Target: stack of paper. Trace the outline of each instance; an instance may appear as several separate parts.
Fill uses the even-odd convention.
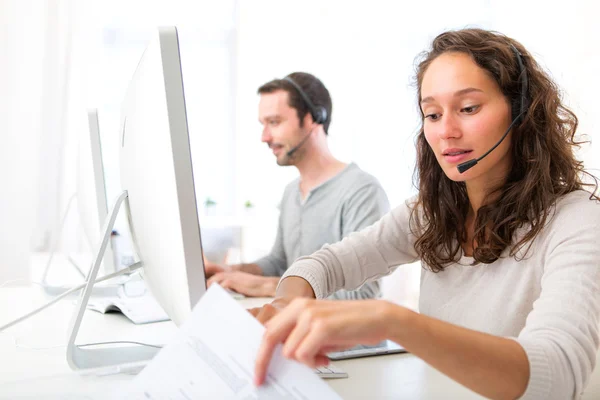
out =
[[[270,364],[267,382],[258,388],[253,385],[254,366],[264,327],[218,285],[212,285],[195,308],[191,316],[182,326],[175,339],[158,353],[154,360],[136,377],[130,386],[114,396],[124,399],[180,399],[184,400],[205,398],[210,399],[341,399],[330,387],[316,376],[312,369],[299,363],[284,358],[279,345]]]

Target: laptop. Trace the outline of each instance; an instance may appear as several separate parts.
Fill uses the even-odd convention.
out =
[[[403,353],[407,352],[401,345],[389,340],[385,340],[374,345],[359,345],[343,351],[329,353],[328,358],[335,361],[349,359],[381,355]]]

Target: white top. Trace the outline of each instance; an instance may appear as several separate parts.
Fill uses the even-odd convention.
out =
[[[530,379],[526,392],[522,398],[549,399],[579,398],[595,365],[599,339],[600,297],[600,207],[598,202],[590,200],[589,192],[577,191],[564,196],[558,201],[553,216],[534,241],[524,259],[522,250],[516,258],[508,256],[508,248],[501,258],[491,264],[470,265],[474,259],[465,256],[437,275],[424,267],[421,278],[420,313],[471,329],[495,335],[515,338],[526,351],[530,365]],[[368,280],[388,275],[399,265],[417,261],[418,257],[413,245],[415,237],[409,230],[410,202],[406,202],[389,213],[373,225],[311,255],[297,260],[283,276],[300,276],[309,282],[318,298],[325,298],[331,293],[342,288],[352,290]]]

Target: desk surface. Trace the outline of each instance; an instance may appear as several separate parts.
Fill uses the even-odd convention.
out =
[[[65,348],[69,323],[75,306],[76,297],[72,297],[20,324],[0,333],[0,399],[21,396],[34,396],[67,393],[71,395],[89,395],[93,399],[119,385],[126,384],[134,375],[118,375],[107,377],[78,377],[70,369],[66,361]],[[481,397],[451,380],[416,357],[409,354],[399,354],[334,362],[349,374],[349,379],[327,380],[331,387],[345,399],[364,398],[376,399],[383,398],[428,399],[452,398],[463,399],[480,399]],[[142,325],[135,325],[120,314],[103,314],[87,311],[80,332],[80,343],[102,342],[114,340],[127,340],[158,344],[167,343],[177,330],[173,323],[167,322]],[[46,298],[40,288],[34,287],[0,288],[0,325],[17,317],[45,302]],[[596,370],[584,399],[600,399],[600,373]],[[247,299],[239,301],[247,308],[263,304],[266,299]],[[49,376],[62,376],[62,378],[43,379]]]

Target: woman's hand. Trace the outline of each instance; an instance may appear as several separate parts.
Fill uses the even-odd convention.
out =
[[[280,343],[284,342],[283,353],[285,357],[299,361],[313,368],[319,366],[329,364],[326,354],[332,351],[349,348],[357,344],[375,344],[387,338],[387,328],[390,323],[387,316],[390,309],[397,306],[382,300],[344,301],[317,300],[302,298],[293,300],[290,304],[267,321],[265,325],[266,329],[257,357],[255,368],[255,384],[260,385],[265,381],[266,373],[275,347]]]
[[[267,304],[262,307],[247,310],[263,324],[264,324],[276,315],[279,311],[285,307],[294,299],[301,297],[309,297],[314,299],[315,295],[313,289],[307,281],[300,277],[292,276],[284,279],[279,283],[279,288],[276,292],[276,297],[271,304]]]

